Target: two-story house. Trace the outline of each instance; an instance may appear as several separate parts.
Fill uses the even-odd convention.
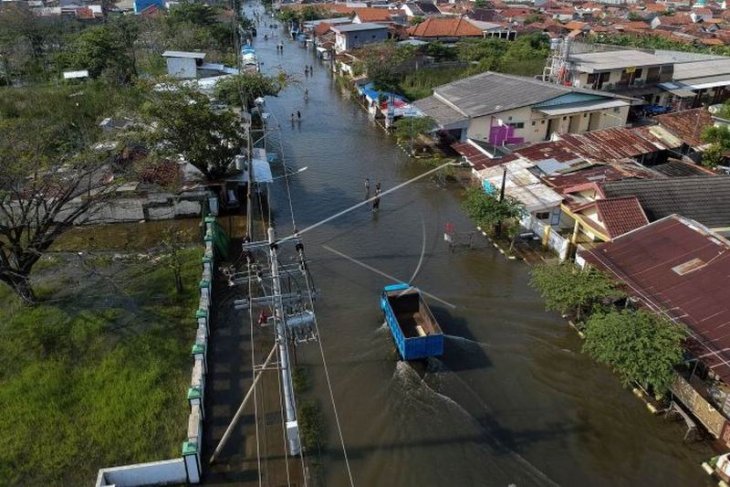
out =
[[[635,50],[617,50],[619,51],[596,52],[569,55],[568,64],[572,82],[574,86],[599,90],[604,90],[629,96],[641,97],[650,104],[654,101],[654,97],[663,91],[658,85],[672,80],[674,69],[674,62],[646,52]]]

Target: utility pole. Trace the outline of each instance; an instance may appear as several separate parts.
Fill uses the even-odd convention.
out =
[[[286,433],[290,455],[298,455],[301,449],[293,388],[291,371],[289,361],[288,337],[286,328],[286,317],[283,306],[277,250],[278,246],[275,239],[275,231],[273,227],[268,227],[268,233],[269,253],[273,294],[274,316],[279,352],[279,369],[281,374],[282,392],[284,397],[286,420]]]

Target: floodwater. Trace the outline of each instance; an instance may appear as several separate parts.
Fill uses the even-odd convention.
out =
[[[317,311],[321,339],[331,378],[346,449],[356,486],[441,486],[685,486],[710,485],[699,464],[713,454],[705,443],[683,443],[684,425],[650,415],[643,404],[619,384],[615,376],[580,353],[581,341],[558,315],[546,312],[540,297],[528,287],[528,266],[505,258],[480,239],[474,249],[463,248],[451,253],[442,238],[445,223],[453,223],[458,233],[474,229],[459,207],[459,190],[427,178],[383,198],[378,214],[362,207],[302,235],[319,295]],[[267,73],[283,69],[298,76],[300,82],[267,102],[267,109],[279,120],[286,164],[294,168],[309,167],[290,181],[297,228],[301,229],[364,199],[364,178],[386,190],[428,169],[409,160],[383,131],[369,120],[366,111],[345,96],[321,61],[277,32],[260,25],[255,47]],[[445,356],[419,364],[398,362],[378,305],[379,290],[392,281],[324,249],[325,245],[405,281],[420,269],[413,283],[456,307],[430,301],[447,337]],[[297,349],[300,362],[312,372],[315,395],[321,402],[327,422],[327,447],[322,474],[327,486],[350,485],[317,344],[306,344]],[[291,233],[292,224],[283,180],[278,180],[272,194],[278,236]],[[313,77],[304,77],[304,64],[314,65]],[[290,114],[300,110],[302,122],[290,123]],[[275,44],[284,41],[284,55],[276,54]],[[419,268],[419,258],[425,245],[425,258]]]

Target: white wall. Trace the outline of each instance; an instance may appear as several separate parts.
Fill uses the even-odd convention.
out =
[[[187,476],[183,458],[177,458],[177,459],[109,468],[100,470],[97,479],[96,487],[110,486],[123,487],[131,487],[141,485],[149,485],[169,483],[187,483]]]
[[[548,129],[551,119],[527,107],[508,111],[488,116],[472,119],[467,130],[467,137],[475,140],[488,141],[491,124],[496,124],[498,120],[502,120],[504,124],[522,122],[525,127],[514,131],[514,136],[524,138],[526,142],[539,142],[544,140],[549,136]],[[552,118],[558,120],[554,131],[560,134],[569,133],[583,133],[589,130],[589,122],[591,113],[600,113],[600,121],[596,129],[600,129],[618,126],[625,126],[628,115],[629,106],[619,107],[617,112],[610,108],[594,112],[579,112],[572,115],[568,114]],[[571,116],[578,117],[577,130],[570,131]]]

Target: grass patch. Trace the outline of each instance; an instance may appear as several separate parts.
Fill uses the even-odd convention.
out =
[[[0,287],[0,304],[5,312],[0,328],[0,434],[5,439],[0,454],[0,476],[4,485],[89,485],[95,477],[98,468],[134,462],[161,460],[177,456],[186,432],[188,409],[185,393],[191,367],[190,349],[195,330],[191,316],[198,297],[197,282],[200,277],[200,250],[185,250],[184,281],[186,285],[183,295],[175,294],[172,271],[164,266],[150,267],[150,263],[131,263],[114,274],[119,290],[105,297],[104,306],[97,309],[84,305],[82,296],[56,297],[56,291],[48,289],[49,301],[30,308],[20,306],[15,297],[5,286]]]
[[[448,83],[466,76],[467,68],[451,68],[421,69],[417,71],[411,72],[405,75],[399,86],[403,94],[410,100],[415,100],[431,96],[435,87]]]

